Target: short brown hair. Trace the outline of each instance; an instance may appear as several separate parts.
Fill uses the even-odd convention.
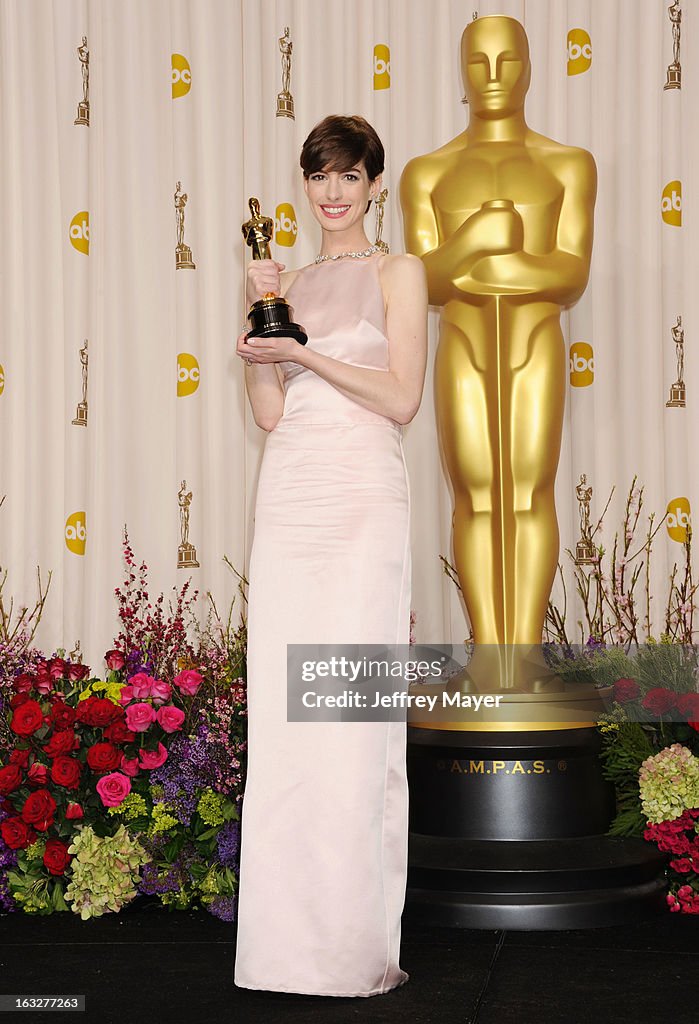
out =
[[[300,162],[305,179],[311,174],[323,170],[344,171],[363,161],[370,182],[384,171],[384,148],[374,128],[361,116],[329,115],[314,127],[304,143],[301,151]]]

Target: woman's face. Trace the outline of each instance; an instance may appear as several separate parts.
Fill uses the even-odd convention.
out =
[[[364,164],[362,162],[344,171],[324,170],[312,173],[303,182],[312,212],[323,229],[330,231],[345,231],[357,225],[362,225],[369,200],[377,193],[381,184],[381,175],[370,183]]]

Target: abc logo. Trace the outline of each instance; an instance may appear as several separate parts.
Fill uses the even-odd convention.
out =
[[[373,65],[374,69],[373,84],[374,90],[390,89],[390,48],[384,44],[378,44],[374,46]]]
[[[570,382],[573,387],[585,387],[591,385],[594,380],[594,354],[592,346],[584,341],[571,344],[569,358]]]
[[[84,511],[74,513],[67,518],[65,526],[65,540],[68,550],[78,555],[85,555],[86,533],[85,515]]]
[[[89,215],[87,211],[81,211],[74,216],[70,224],[69,233],[71,243],[75,249],[84,254],[88,254],[89,250]]]
[[[189,63],[182,54],[172,53],[172,97],[177,98],[186,95],[189,91],[191,87],[191,69]]]
[[[567,38],[567,75],[572,76],[586,72],[590,68],[592,61],[592,48],[589,34],[583,29],[578,28],[569,30]]]
[[[685,543],[687,538],[687,528],[691,526],[691,513],[689,501],[686,497],[680,497],[672,500],[668,503],[666,515],[666,520],[667,530],[670,538],[680,543]]]
[[[297,238],[298,228],[295,211],[292,205],[288,203],[282,203],[277,206],[275,217],[275,241],[280,245],[290,247],[294,245]]]
[[[4,368],[0,363],[0,395],[3,393],[5,384]]]
[[[179,353],[177,357],[177,396],[180,397],[191,395],[198,389],[200,378],[200,371],[197,359],[191,353]]]
[[[668,183],[665,187],[662,194],[661,208],[662,218],[665,223],[675,226],[681,226],[682,220],[682,188],[680,180],[675,180]]]

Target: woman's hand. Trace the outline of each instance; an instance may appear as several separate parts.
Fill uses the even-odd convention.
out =
[[[274,260],[254,260],[248,263],[246,285],[246,295],[249,306],[261,299],[268,293],[281,294],[281,288],[280,273],[286,266]]]
[[[267,338],[257,337],[248,339],[248,332],[244,331],[238,337],[236,349],[236,354],[245,360],[248,365],[255,364],[264,364],[288,361],[300,363],[304,348],[294,338],[286,337],[273,337]]]

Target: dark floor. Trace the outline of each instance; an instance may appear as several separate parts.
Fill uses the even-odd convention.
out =
[[[407,984],[385,995],[353,999],[252,992],[232,985],[235,927],[198,912],[165,912],[156,905],[84,923],[71,913],[38,918],[18,914],[0,917],[0,994],[86,995],[86,1013],[22,1011],[22,1021],[98,1022],[105,1024],[340,1024],[355,1021],[370,1024],[595,1024],[608,1021],[617,1024],[696,1024],[699,1020],[697,985],[699,981],[699,918],[665,913],[643,925],[562,932],[467,931],[403,926],[401,965],[411,976]]]

